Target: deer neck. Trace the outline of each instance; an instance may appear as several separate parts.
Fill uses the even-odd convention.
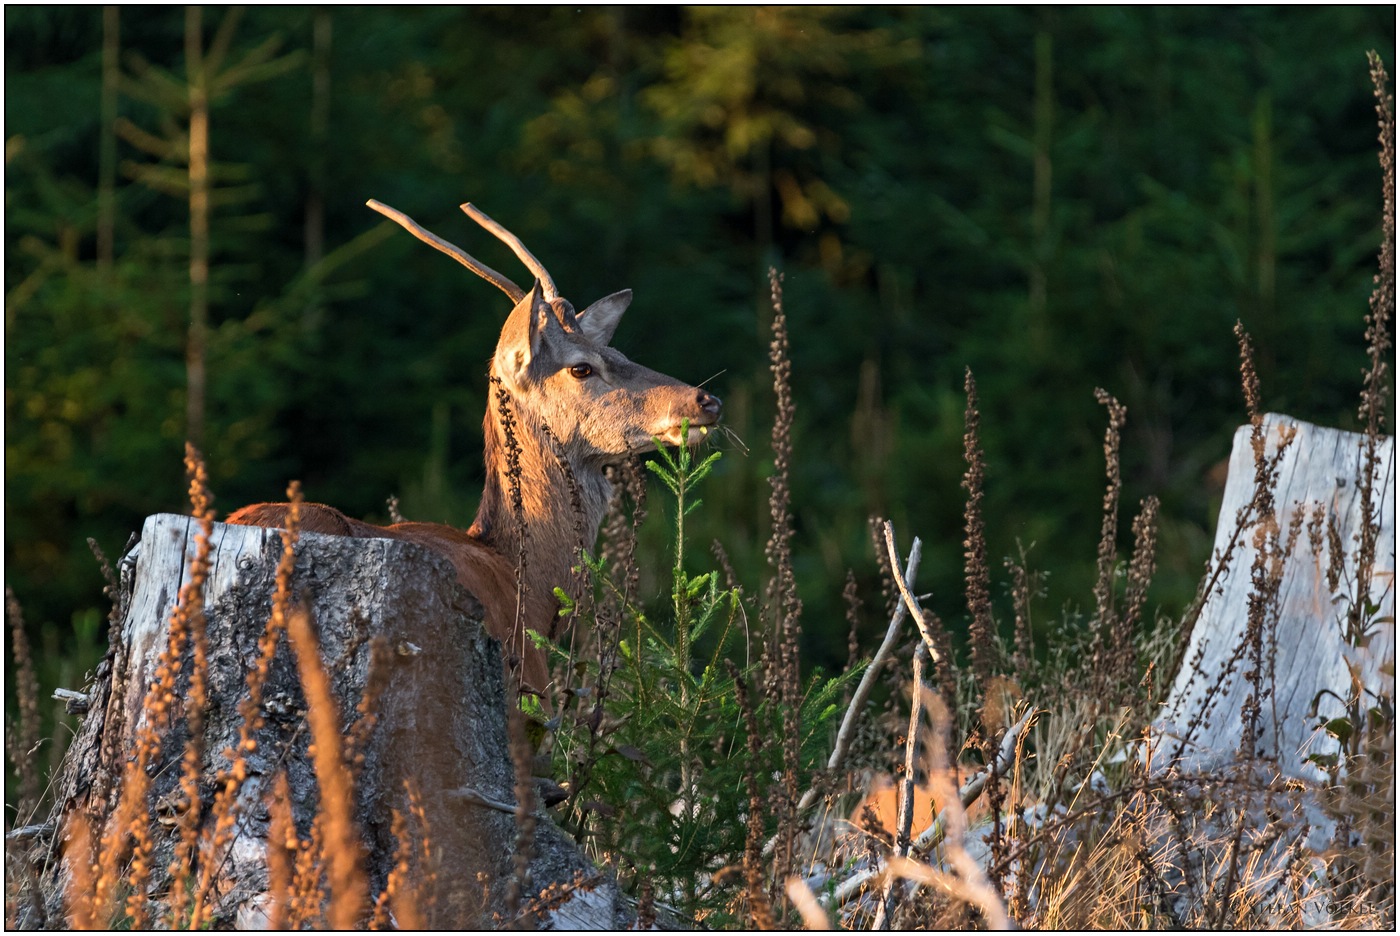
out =
[[[486,481],[478,511],[469,533],[512,563],[524,552],[526,585],[534,602],[551,595],[555,587],[571,588],[578,547],[593,548],[613,490],[602,466],[569,456],[552,441],[539,418],[514,406],[512,432],[519,455],[518,461],[521,529],[513,503],[510,448],[499,410],[494,404],[488,408],[484,423]],[[572,482],[561,465],[561,459],[567,462]]]

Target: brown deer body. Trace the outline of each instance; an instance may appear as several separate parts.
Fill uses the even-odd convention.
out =
[[[301,507],[302,530],[354,537],[381,537],[416,542],[451,560],[461,585],[482,604],[487,628],[503,645],[508,666],[520,660],[523,684],[544,691],[549,678],[546,658],[523,634],[526,628],[554,637],[558,605],[553,589],[569,585],[579,549],[593,546],[612,493],[604,468],[628,455],[654,448],[653,437],[676,445],[696,443],[718,422],[722,404],[714,395],[634,363],[608,344],[632,294],[627,289],[599,300],[580,313],[557,293],[550,276],[518,241],[469,204],[461,207],[512,247],[537,277],[529,293],[392,210],[371,201],[372,206],[500,287],[516,302],[503,328],[490,367],[491,391],[484,423],[486,482],[475,520],[467,531],[441,524],[408,522],[382,527],[355,520],[330,507],[310,503]],[[238,510],[227,519],[229,523],[275,527],[285,526],[290,504],[256,504]],[[682,423],[689,423],[688,436],[682,437]]]

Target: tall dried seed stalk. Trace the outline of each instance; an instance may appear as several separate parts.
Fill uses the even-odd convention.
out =
[[[279,771],[265,800],[269,821],[267,844],[268,885],[267,926],[270,931],[288,929],[293,894],[294,864],[300,842],[297,836],[292,810],[290,789],[285,771]]]
[[[393,928],[414,930],[424,928],[424,923],[417,905],[411,880],[411,863],[414,852],[412,839],[404,813],[396,808],[391,810],[391,834],[395,844],[395,862],[387,877],[384,889],[376,900],[368,929],[383,930],[391,927],[391,905],[393,910],[392,922],[398,925]]]
[[[1145,498],[1133,525],[1135,544],[1128,571],[1123,622],[1125,632],[1130,633],[1134,632],[1140,620],[1155,569],[1157,524],[1160,503],[1154,495]]]
[[[1252,342],[1241,321],[1237,320],[1234,329],[1240,348],[1240,370],[1242,387],[1247,411],[1251,424],[1257,427],[1262,419],[1260,383],[1254,361]]]
[[[1370,298],[1366,334],[1369,364],[1365,374],[1358,415],[1364,429],[1366,439],[1361,474],[1359,481],[1362,517],[1357,554],[1357,588],[1348,610],[1347,633],[1354,643],[1361,640],[1369,626],[1370,590],[1381,526],[1375,488],[1381,472],[1378,453],[1379,440],[1385,429],[1389,387],[1390,330],[1395,308],[1395,126],[1393,98],[1387,90],[1389,76],[1376,52],[1368,52],[1375,92],[1381,147],[1379,156],[1383,177],[1383,234],[1374,289]]]
[[[207,489],[207,474],[205,466],[190,447],[186,456],[186,467],[190,477],[190,495],[194,516],[200,520],[200,530],[196,537],[196,561],[191,564],[191,581],[199,581],[201,598],[186,610],[191,650],[191,662],[186,710],[188,735],[182,760],[179,785],[180,803],[176,823],[179,830],[179,838],[169,870],[172,877],[172,891],[168,908],[173,920],[184,920],[189,898],[187,873],[194,865],[203,810],[199,786],[203,763],[204,716],[207,702],[208,656],[206,621],[203,608],[202,585],[209,572],[208,541],[212,533],[213,520],[212,501]],[[131,912],[134,927],[144,920],[144,899],[142,913]],[[197,559],[201,551],[206,557],[202,562]],[[139,895],[133,891],[132,900]]]
[[[860,651],[859,630],[862,604],[856,579],[853,570],[848,568],[842,595],[846,610],[846,618],[849,626],[847,647],[848,655],[844,672],[850,673],[858,663]],[[851,696],[851,687],[848,686],[844,693],[845,702],[849,703]]]
[[[350,772],[342,753],[339,705],[321,661],[319,646],[313,630],[309,613],[303,608],[296,608],[287,618],[287,633],[297,660],[298,671],[307,702],[307,714],[312,740],[309,750],[316,772],[320,795],[318,818],[321,822],[329,874],[329,923],[332,928],[343,930],[361,926],[367,887],[362,861],[362,846],[354,818],[355,797]]]
[[[1251,419],[1251,445],[1255,466],[1254,493],[1252,498],[1254,559],[1251,566],[1246,630],[1228,665],[1246,659],[1245,681],[1250,685],[1239,714],[1242,730],[1238,752],[1241,799],[1227,849],[1219,891],[1206,895],[1210,924],[1217,929],[1243,917],[1245,895],[1236,886],[1247,869],[1245,830],[1254,804],[1257,779],[1255,768],[1262,752],[1260,736],[1264,726],[1263,706],[1273,692],[1274,654],[1266,649],[1275,649],[1283,559],[1275,502],[1279,455],[1292,442],[1292,434],[1285,434],[1273,459],[1268,456],[1260,404],[1260,385],[1253,359],[1252,340],[1239,321],[1234,329],[1240,346],[1242,387]],[[1270,749],[1277,752],[1277,738]]]
[[[1117,556],[1116,544],[1118,505],[1121,487],[1120,446],[1122,429],[1126,421],[1126,408],[1108,392],[1100,388],[1095,390],[1095,399],[1108,409],[1109,421],[1105,434],[1104,447],[1107,481],[1103,504],[1103,516],[1098,553],[1098,577],[1094,592],[1096,601],[1096,616],[1100,631],[1112,628],[1114,621],[1114,567]]]
[[[99,565],[105,582],[103,593],[109,602],[107,643],[108,649],[119,646],[126,608],[126,598],[121,591],[120,582],[105,554],[95,538],[89,537],[87,543]],[[120,735],[119,720],[112,725],[114,736]],[[133,533],[127,545],[128,551],[137,538]]]
[[[318,814],[313,818],[308,839],[297,839],[293,875],[292,890],[289,901],[286,926],[293,930],[305,928],[309,925],[325,928],[324,908],[330,899],[324,884],[327,862],[326,857],[323,815]]]
[[[75,811],[69,821],[69,825],[63,838],[63,855],[70,871],[70,880],[64,894],[64,902],[67,915],[66,924],[76,930],[88,931],[107,927],[108,919],[96,916],[97,900],[91,899],[102,870],[93,846],[91,824],[86,815]]]
[[[408,810],[417,831],[418,848],[416,858],[417,869],[415,894],[419,911],[425,923],[431,920],[436,905],[438,872],[431,835],[432,831],[428,822],[421,792],[413,779],[405,779],[405,790]]]
[[[770,515],[772,530],[765,554],[775,573],[770,592],[774,617],[773,637],[770,644],[775,670],[770,676],[783,717],[783,779],[778,804],[779,831],[778,864],[773,880],[773,900],[785,898],[780,885],[791,869],[798,819],[796,808],[800,794],[798,779],[801,731],[800,720],[801,698],[799,652],[801,603],[797,591],[791,556],[792,523],[790,501],[791,436],[795,411],[791,388],[791,367],[786,316],[783,303],[782,276],[772,267],[769,272],[773,317],[769,359],[776,404],[772,435],[774,466],[770,482]]]
[[[985,461],[981,448],[979,434],[980,418],[975,380],[971,368],[966,368],[964,385],[967,402],[965,412],[964,452],[966,466],[962,486],[967,493],[964,514],[964,576],[967,605],[971,620],[970,637],[973,672],[985,688],[997,669],[995,632],[991,612],[990,580],[982,505],[985,474]]]
[[[15,689],[18,712],[17,724],[7,734],[7,753],[11,760],[15,774],[19,781],[19,798],[15,809],[16,826],[28,821],[38,807],[40,795],[39,773],[34,758],[40,739],[39,688],[20,606],[11,589],[6,585],[5,592],[6,610],[11,632],[13,658],[15,666]]]
[[[392,652],[387,639],[380,634],[371,640],[370,646],[368,670],[363,694],[356,708],[356,720],[344,739],[347,761],[351,767],[353,776],[357,778],[365,760],[366,751],[378,721],[377,707],[379,698],[388,682],[392,664]]]
[[[1389,351],[1392,345],[1390,331],[1395,312],[1396,294],[1396,157],[1395,148],[1396,130],[1393,95],[1388,91],[1389,77],[1379,56],[1372,50],[1368,55],[1376,100],[1380,147],[1379,160],[1382,172],[1382,237],[1374,289],[1370,298],[1366,335],[1370,365],[1365,375],[1359,418],[1369,436],[1385,432],[1389,391]]]
[[[1020,673],[1029,672],[1034,655],[1033,628],[1031,610],[1031,600],[1034,586],[1025,548],[1018,543],[1020,553],[1019,562],[1007,556],[1003,563],[1011,575],[1011,595],[1014,612],[1014,650],[1012,662],[1012,672]]]
[[[216,883],[216,874],[232,841],[242,802],[239,794],[248,778],[247,758],[256,753],[259,744],[258,735],[264,723],[262,701],[273,660],[286,629],[291,603],[291,582],[296,560],[295,551],[300,531],[300,512],[303,499],[299,483],[293,480],[286,491],[290,505],[285,528],[280,533],[282,549],[276,571],[271,613],[258,642],[258,656],[245,681],[246,691],[238,707],[241,718],[237,747],[231,752],[229,767],[216,779],[214,800],[210,811],[211,821],[204,830],[200,850],[202,859],[192,915],[194,925],[204,922],[212,911],[208,901]]]
[[[518,697],[526,649],[523,643],[526,639],[523,623],[523,617],[526,597],[528,524],[524,517],[521,458],[522,450],[516,432],[516,422],[512,397],[501,379],[493,376],[491,381],[496,398],[497,409],[505,444],[510,506],[517,530],[518,551],[516,558],[516,607],[512,646],[506,647],[508,670],[511,675],[506,696],[513,701]]]
[[[98,849],[94,877],[84,915],[100,927],[111,922],[118,886],[128,888],[131,895],[124,909],[132,919],[134,927],[146,924],[145,887],[150,875],[154,846],[150,834],[150,767],[160,752],[169,727],[170,713],[182,691],[179,682],[183,656],[190,644],[190,609],[198,604],[202,616],[204,578],[208,569],[210,543],[207,534],[199,535],[189,578],[183,585],[170,620],[167,643],[158,658],[153,678],[148,686],[141,709],[145,719],[136,732],[132,755],[127,759],[116,807],[108,816]],[[203,464],[196,450],[187,444],[185,460],[191,476],[192,502],[196,510],[209,511],[206,490],[197,501],[193,496],[204,475],[193,466]]]
[[[534,787],[531,768],[532,748],[526,734],[524,713],[517,707],[526,649],[523,616],[526,596],[528,524],[524,517],[521,458],[522,450],[515,431],[516,423],[511,395],[498,377],[492,377],[500,422],[505,441],[509,500],[516,527],[519,545],[516,561],[517,604],[513,633],[520,642],[509,648],[509,670],[507,731],[514,776],[516,833],[512,859],[513,870],[506,891],[506,910],[513,923],[520,912],[524,896],[530,887],[529,868],[534,848]]]

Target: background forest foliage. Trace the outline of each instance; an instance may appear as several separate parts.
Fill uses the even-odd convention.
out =
[[[456,208],[470,199],[522,237],[577,305],[626,286],[638,297],[614,344],[642,363],[716,391],[747,453],[730,442],[690,528],[697,543],[720,538],[744,581],[757,581],[763,561],[772,405],[766,361],[768,265],[784,270],[795,397],[794,550],[810,655],[827,666],[846,657],[841,584],[852,567],[873,609],[880,589],[866,518],[876,513],[924,539],[926,602],[956,627],[961,609],[963,372],[971,366],[980,392],[990,555],[1029,550],[1055,609],[1090,594],[1102,497],[1102,385],[1126,404],[1124,496],[1163,499],[1155,602],[1175,613],[1192,595],[1208,549],[1231,433],[1243,420],[1231,326],[1239,318],[1254,336],[1268,409],[1351,429],[1379,231],[1374,111],[1365,50],[1394,63],[1394,8],[450,8],[135,8],[5,7],[5,578],[24,607],[46,681],[76,685],[100,648],[104,599],[88,536],[114,558],[148,513],[182,509],[191,316],[207,315],[205,400],[195,415],[221,511],[281,496],[288,478],[352,515],[385,521],[391,494],[409,519],[469,523],[480,486],[484,371],[507,307],[499,293],[364,207],[376,197],[519,280],[517,262]],[[193,182],[191,148],[207,108],[208,178]],[[208,187],[207,246],[190,212],[190,186]],[[191,278],[191,259],[208,252],[208,285]],[[646,536],[660,558],[668,532],[661,522]]]

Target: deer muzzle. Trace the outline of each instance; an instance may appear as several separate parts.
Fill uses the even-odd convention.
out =
[[[702,389],[697,389],[696,404],[698,411],[697,415],[690,418],[690,424],[685,443],[690,444],[698,444],[706,438],[711,427],[718,424],[722,410],[722,401],[716,396]]]

